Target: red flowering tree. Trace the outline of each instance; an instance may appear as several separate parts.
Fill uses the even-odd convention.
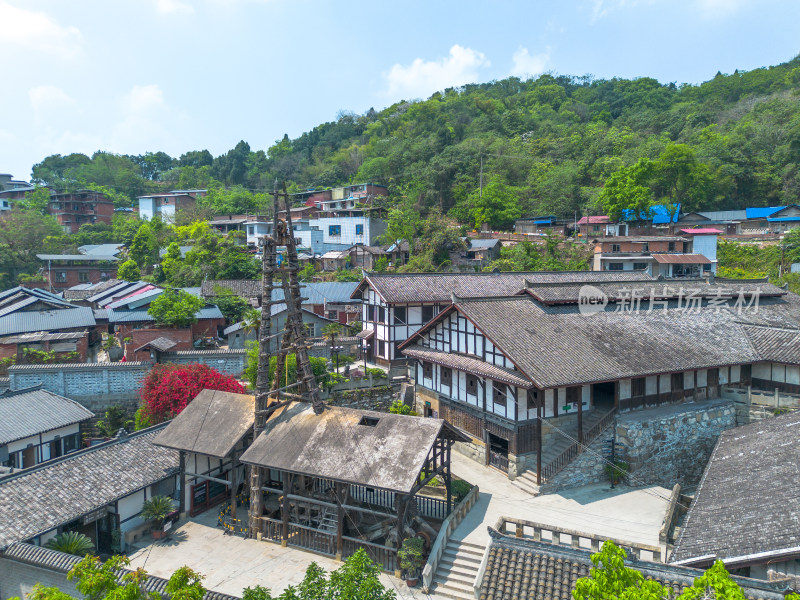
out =
[[[142,402],[136,422],[142,426],[152,425],[165,421],[179,414],[196,395],[204,389],[218,390],[237,393],[245,393],[246,389],[234,377],[222,373],[204,364],[190,364],[182,365],[167,363],[159,363],[154,366],[145,379],[140,393]]]

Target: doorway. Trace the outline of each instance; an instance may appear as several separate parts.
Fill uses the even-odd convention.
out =
[[[487,441],[488,465],[494,467],[506,473],[508,472],[508,440],[487,432]]]
[[[615,398],[616,382],[605,382],[592,384],[592,396],[595,410],[606,412],[615,407]]]

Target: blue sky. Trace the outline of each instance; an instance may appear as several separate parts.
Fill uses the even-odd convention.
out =
[[[0,170],[27,180],[32,165],[53,153],[108,151],[134,154],[162,150],[175,157],[186,151],[206,148],[218,156],[244,138],[255,149],[266,149],[286,132],[292,138],[320,123],[335,119],[339,111],[363,112],[371,107],[380,109],[402,99],[422,98],[449,86],[506,78],[512,74],[527,78],[545,71],[600,77],[652,76],[663,82],[700,83],[717,73],[766,66],[789,60],[800,51],[800,3],[795,0],[597,0],[482,1],[332,2],[291,0],[0,0],[0,63],[3,80],[0,95]]]

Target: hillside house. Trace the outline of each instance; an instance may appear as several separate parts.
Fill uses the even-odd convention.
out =
[[[140,219],[150,220],[158,216],[167,222],[174,222],[177,211],[194,208],[198,197],[205,196],[206,190],[174,190],[168,193],[152,194],[138,197],[138,206]]]
[[[467,453],[479,460],[509,470],[512,476],[526,469],[535,472],[540,483],[565,465],[551,463],[542,433],[543,423],[553,418],[560,428],[570,422],[579,440],[599,435],[617,411],[719,396],[721,385],[755,385],[754,375],[767,376],[765,364],[788,363],[797,375],[800,358],[795,351],[781,353],[783,336],[800,334],[800,314],[797,297],[766,282],[710,281],[685,280],[678,282],[631,281],[590,283],[603,302],[588,316],[582,300],[584,283],[527,283],[519,296],[486,298],[458,298],[401,345],[398,349],[415,363],[418,396],[429,413],[441,416],[474,437]],[[787,369],[771,380],[760,380],[769,389],[783,384]],[[685,306],[691,296],[691,312]]]
[[[37,258],[42,262],[41,272],[45,276],[50,290],[65,290],[80,284],[96,284],[115,278],[123,246],[118,244],[101,244],[99,245],[86,245],[78,248],[78,254],[64,254],[60,255],[42,254],[36,254]]]
[[[700,230],[685,230],[691,232],[682,236],[640,236],[604,237],[593,240],[594,250],[592,265],[593,271],[643,271],[654,277],[696,277],[716,271],[716,246],[717,230],[704,229]],[[694,241],[698,247],[712,256],[708,257],[694,249]]]
[[[466,237],[462,239],[467,247],[463,250],[451,251],[450,256],[451,263],[454,267],[471,269],[477,271],[487,266],[494,260],[500,258],[500,253],[502,246],[501,240],[497,239],[472,238]]]
[[[91,190],[79,190],[75,192],[59,193],[52,193],[47,208],[48,213],[54,217],[67,233],[76,233],[82,225],[102,223],[110,225],[114,212],[114,205],[112,200],[106,197],[104,193]]]

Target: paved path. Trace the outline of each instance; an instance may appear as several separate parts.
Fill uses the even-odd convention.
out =
[[[494,526],[500,516],[511,516],[555,526],[608,536],[628,541],[657,545],[659,531],[666,507],[669,491],[662,488],[633,489],[625,487],[610,490],[609,485],[596,485],[551,495],[533,497],[510,483],[505,475],[476,463],[455,451],[452,455],[454,473],[480,487],[480,499],[453,534],[453,539],[484,545],[488,543],[487,526]],[[132,567],[144,567],[149,573],[167,578],[179,567],[187,565],[205,575],[204,585],[209,589],[241,597],[244,587],[263,585],[278,594],[289,585],[296,585],[302,581],[306,568],[314,561],[327,570],[335,570],[342,564],[327,557],[300,550],[225,534],[217,525],[217,512],[213,510],[180,524],[167,541],[155,543],[134,553],[131,557]],[[405,583],[387,574],[381,574],[381,581],[387,588],[395,590],[399,598],[439,600],[435,594],[425,595],[419,589],[409,590]]]
[[[453,534],[452,538],[484,545],[488,542],[487,526],[494,526],[500,516],[516,517],[549,525],[645,544],[658,545],[658,535],[669,499],[670,491],[662,487],[633,488],[622,486],[612,490],[608,484],[597,484],[553,494],[534,497],[513,485],[502,473],[478,464],[460,453],[452,452],[453,473],[480,487],[480,499]]]

